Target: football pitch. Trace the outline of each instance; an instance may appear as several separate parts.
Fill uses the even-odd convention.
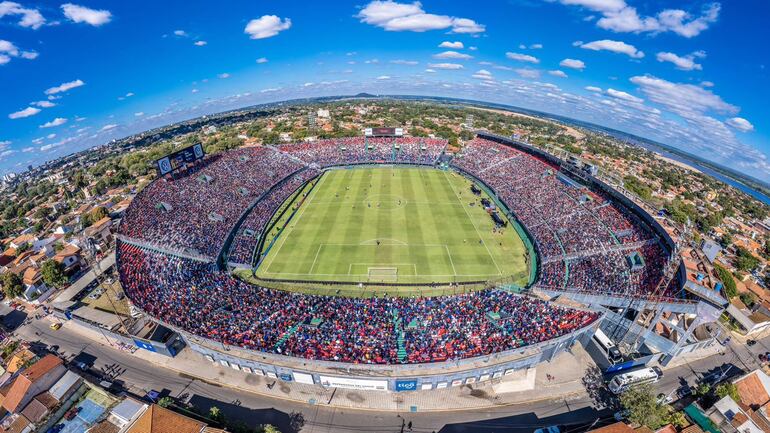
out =
[[[456,173],[429,168],[384,166],[333,170],[325,172],[295,210],[276,222],[278,230],[270,230],[278,236],[266,239],[263,259],[255,273],[258,278],[315,282],[334,281],[353,283],[398,283],[419,284],[485,281],[505,278],[520,286],[526,285],[529,277],[529,267],[526,246],[512,225],[495,230],[494,222],[481,205],[481,198],[470,191],[471,181]]]

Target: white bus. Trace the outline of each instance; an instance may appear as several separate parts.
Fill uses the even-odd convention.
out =
[[[604,354],[613,365],[624,360],[621,353],[617,346],[605,335],[601,329],[597,329],[592,338],[598,347],[602,350]]]
[[[612,377],[609,382],[609,390],[617,395],[627,390],[631,387],[647,383],[656,383],[663,375],[662,371],[657,367],[653,367],[651,368],[643,368],[624,373],[619,374]]]

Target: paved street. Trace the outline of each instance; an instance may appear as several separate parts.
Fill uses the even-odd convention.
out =
[[[301,431],[314,433],[348,431],[398,432],[411,421],[414,432],[496,432],[531,431],[540,426],[556,424],[590,424],[598,419],[606,419],[611,415],[610,411],[598,412],[592,408],[592,402],[588,396],[573,397],[569,400],[556,399],[482,410],[420,413],[379,413],[368,411],[342,410],[320,405],[311,406],[284,400],[279,400],[203,381],[160,367],[124,351],[92,341],[66,327],[56,331],[49,329],[50,320],[44,319],[33,321],[15,331],[21,338],[51,346],[66,358],[93,359],[93,370],[112,376],[132,393],[140,395],[151,389],[162,390],[170,395],[184,399],[203,409],[216,405],[231,419],[240,420],[248,424],[271,423],[278,425],[285,432],[291,432],[289,414],[300,414],[294,417],[305,421]],[[770,350],[770,337],[750,349],[732,340],[725,353],[666,370],[663,378],[657,385],[661,392],[673,392],[685,382],[694,383],[696,379],[712,372],[727,371],[728,377],[759,366],[756,354]]]

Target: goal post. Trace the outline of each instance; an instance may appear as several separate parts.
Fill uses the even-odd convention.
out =
[[[371,282],[397,282],[398,278],[398,267],[368,267],[368,280]]]

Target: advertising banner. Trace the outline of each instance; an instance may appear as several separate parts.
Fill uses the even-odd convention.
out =
[[[329,387],[348,389],[368,390],[387,391],[388,387],[388,384],[386,380],[376,380],[360,379],[336,377],[320,375],[321,385]]]

